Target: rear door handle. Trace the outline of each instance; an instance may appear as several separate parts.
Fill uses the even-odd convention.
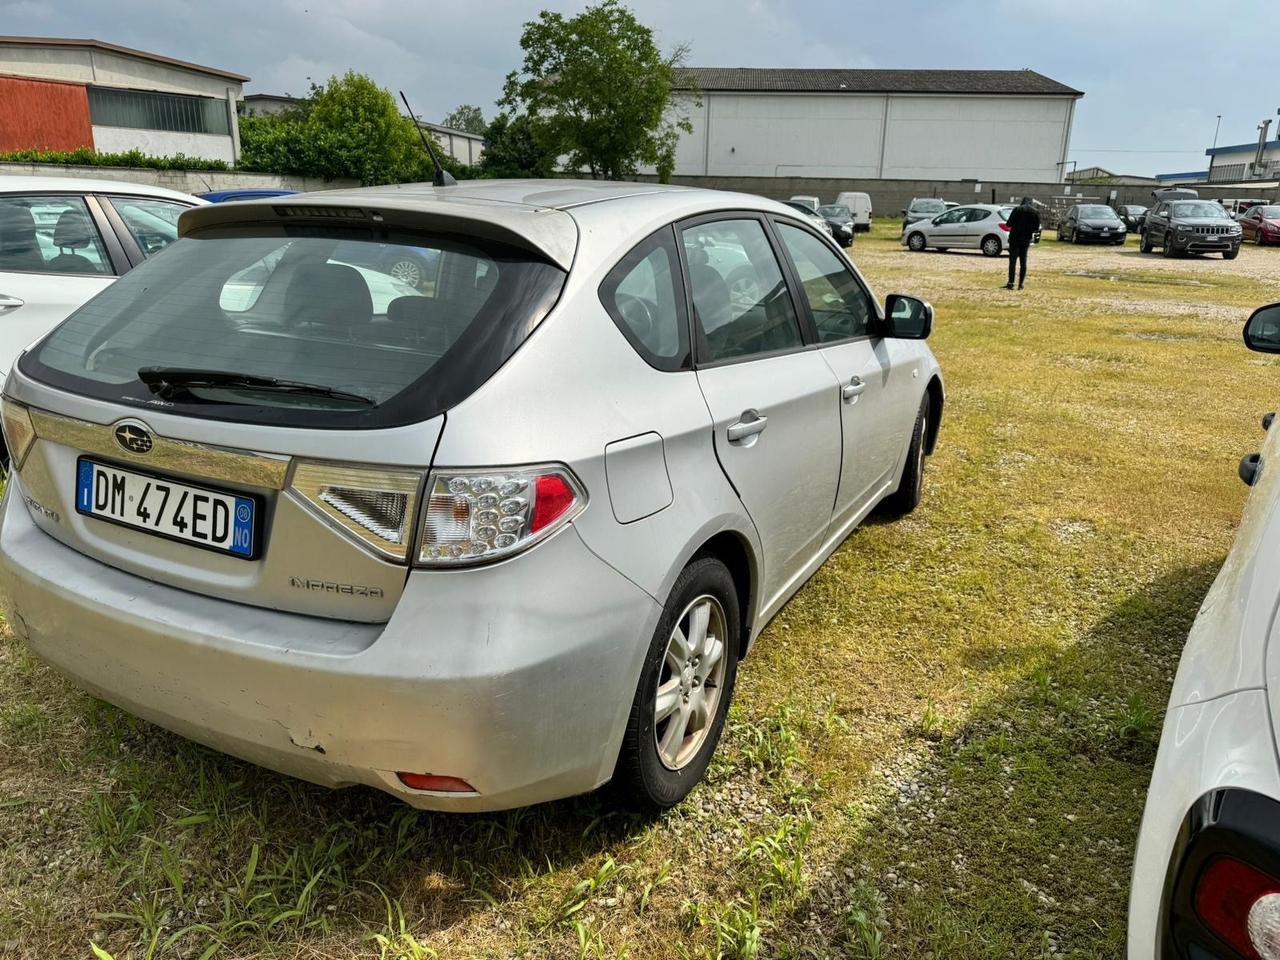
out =
[[[6,295],[0,294],[0,315],[24,306],[24,301],[19,298]]]
[[[855,375],[851,379],[849,383],[843,386],[841,392],[842,398],[846,401],[851,401],[864,392],[866,388],[866,383],[859,377]]]
[[[767,426],[768,421],[767,417],[760,415],[755,409],[750,409],[743,412],[739,420],[727,427],[727,436],[730,443],[742,443],[762,433]]]

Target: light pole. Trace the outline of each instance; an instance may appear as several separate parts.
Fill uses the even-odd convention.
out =
[[[1219,113],[1215,127],[1215,132],[1213,140],[1213,146],[1210,152],[1210,162],[1206,177],[1206,181],[1212,181],[1212,172],[1216,156],[1216,146],[1218,138],[1222,115]]]
[[[1222,116],[1220,113],[1217,117],[1217,121],[1215,127],[1215,132],[1213,140],[1213,149],[1216,149],[1216,144],[1217,144]]]

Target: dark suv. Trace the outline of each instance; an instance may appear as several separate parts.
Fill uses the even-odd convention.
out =
[[[1211,200],[1189,199],[1162,199],[1147,213],[1140,246],[1142,252],[1148,253],[1159,246],[1166,257],[1174,257],[1189,253],[1203,253],[1220,252],[1225,260],[1236,259],[1242,239],[1241,226],[1231,219],[1220,204]]]

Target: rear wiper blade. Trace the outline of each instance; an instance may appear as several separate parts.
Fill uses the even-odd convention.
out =
[[[242,388],[256,391],[285,393],[326,398],[372,406],[376,402],[367,397],[322,385],[226,371],[150,366],[137,370],[137,377],[155,394],[168,399],[174,392],[187,393],[193,389],[231,389]]]

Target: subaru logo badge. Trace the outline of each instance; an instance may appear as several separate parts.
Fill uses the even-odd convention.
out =
[[[143,455],[149,453],[154,445],[152,436],[148,429],[135,421],[121,423],[115,428],[114,435],[117,442],[121,448],[130,453],[137,455]]]

